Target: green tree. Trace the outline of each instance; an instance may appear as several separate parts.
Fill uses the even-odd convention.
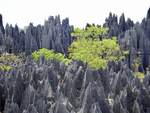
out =
[[[96,69],[105,69],[107,66],[108,62],[113,61],[118,61],[125,57],[123,56],[119,45],[117,42],[116,38],[114,37],[110,39],[106,39],[106,38],[101,40],[100,41],[99,36],[103,36],[107,34],[106,33],[107,29],[102,27],[98,27],[92,26],[93,27],[89,27],[86,29],[76,29],[74,33],[72,33],[74,37],[75,36],[79,38],[70,45],[69,50],[69,57],[72,59],[82,61],[85,63],[87,63],[91,68]]]

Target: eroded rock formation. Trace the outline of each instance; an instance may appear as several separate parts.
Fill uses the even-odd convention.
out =
[[[32,22],[25,30],[20,30],[17,25],[14,27],[7,24],[4,30],[2,18],[0,14],[0,54],[4,52],[15,53],[15,54],[25,52],[28,56],[24,63],[20,64],[10,71],[0,71],[0,112],[5,113],[150,113],[150,73],[146,69],[150,63],[150,57],[149,53],[150,49],[150,10],[149,10],[146,18],[143,19],[142,23],[135,23],[130,19],[126,20],[124,14],[119,18],[115,15],[110,13],[109,17],[106,20],[105,26],[109,27],[109,36],[116,36],[123,50],[129,50],[129,57],[123,62],[115,63],[113,62],[109,63],[108,67],[105,71],[99,70],[93,70],[81,62],[73,61],[69,66],[65,66],[62,62],[52,61],[46,61],[42,56],[38,62],[34,62],[30,57],[31,52],[43,47],[67,54],[67,49],[73,40],[70,34],[74,29],[69,24],[69,20],[65,19],[61,22],[59,16],[54,17],[52,16],[46,21],[44,25],[33,26]],[[139,71],[145,72],[145,77],[142,81],[134,76],[132,69],[132,63],[138,56],[141,60],[141,66],[139,67]]]
[[[108,69],[104,71],[98,71],[92,70],[81,62],[74,62],[68,66],[65,66],[63,63],[55,61],[47,62],[42,58],[38,63],[33,62],[29,57],[25,63],[17,68],[8,72],[0,72],[0,111],[4,113],[149,113],[150,103],[149,90],[150,92],[149,85],[150,75],[148,72],[145,78],[142,83],[139,79],[135,78],[133,74],[128,67],[128,66],[121,63],[110,63]]]
[[[73,40],[70,33],[73,31],[73,26],[72,28],[69,24],[69,19],[67,18],[61,21],[59,16],[56,16],[55,18],[52,16],[51,15],[42,27],[42,25],[34,26],[31,22],[30,25],[24,30],[19,30],[18,26],[17,25],[14,27],[11,25],[6,24],[5,33],[4,35],[4,30],[2,22],[2,16],[0,16],[0,26],[1,30],[0,35],[0,43],[1,49],[3,46],[4,50],[5,50],[10,53],[16,53],[25,52],[27,56],[28,55],[29,55],[34,51],[40,48],[54,49],[55,51],[65,53],[63,54],[67,54],[67,49]]]

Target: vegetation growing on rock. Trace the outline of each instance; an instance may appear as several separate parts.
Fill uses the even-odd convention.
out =
[[[21,58],[20,60],[19,56],[12,54],[5,53],[1,55],[0,56],[0,62],[5,63],[14,62],[18,63],[21,62]]]
[[[3,71],[8,71],[12,69],[13,69],[13,67],[8,65],[2,65],[4,64],[0,65],[0,70]]]
[[[142,82],[144,78],[144,76],[145,78],[144,73],[140,72],[134,72],[134,76],[141,80]]]
[[[114,37],[110,39],[109,39],[105,37],[105,38],[101,40],[99,37],[101,36],[102,37],[106,35],[107,33],[107,29],[102,27],[90,26],[92,27],[87,27],[87,29],[81,29],[77,28],[73,34],[73,36],[79,37],[78,38],[78,39],[72,43],[69,49],[70,54],[69,55],[70,58],[76,60],[83,61],[83,62],[88,64],[91,68],[96,69],[104,69],[106,68],[109,61],[118,61],[125,57],[123,55],[121,52],[121,50],[119,45],[117,42],[116,38]]]
[[[12,69],[16,66],[22,63],[22,59],[20,58],[19,57],[19,56],[13,54],[3,53],[5,54],[1,54],[0,57],[0,70],[4,71],[8,71]]]
[[[52,50],[49,50],[45,48],[41,48],[43,49],[39,49],[39,50],[32,53],[32,56],[35,61],[39,61],[37,60],[42,56],[44,56],[46,60],[57,60],[66,64],[67,66],[69,64],[71,60],[67,58],[65,58],[65,56],[61,53],[57,53]]]
[[[68,19],[61,22],[59,17],[53,18],[51,16],[44,26],[39,25],[37,26],[30,25],[25,32],[21,32],[16,27],[8,26],[3,30],[1,15],[0,18],[0,26],[4,32],[0,32],[0,112],[5,113],[11,112],[12,113],[45,113],[49,112],[58,113],[101,113],[146,113],[149,111],[150,103],[150,98],[149,94],[150,90],[150,74],[148,69],[147,72],[143,69],[149,67],[150,61],[150,57],[149,53],[150,49],[150,39],[149,41],[150,33],[150,21],[150,8],[147,17],[140,23],[135,24],[130,20],[125,21],[124,15],[118,20],[116,16],[111,14],[109,18],[107,18],[105,24],[109,29],[98,26],[90,25],[84,29],[76,29],[72,34],[75,38],[72,44],[73,39],[70,34],[73,29],[70,27]],[[28,59],[23,63],[19,56],[11,54],[4,54],[6,51],[10,53],[20,54],[21,52],[25,52],[27,56],[32,54],[33,58],[25,56]],[[54,59],[66,64],[71,63],[71,65],[65,66],[61,63],[57,62],[49,62],[45,60],[52,60]],[[39,61],[40,56],[44,56],[46,58],[41,61],[45,61],[44,65],[37,65],[44,62]],[[18,60],[22,62],[19,68],[14,68]],[[99,69],[105,69],[108,63],[109,68],[104,71],[96,71]],[[81,62],[70,62],[72,60],[80,60]],[[126,56],[129,57],[118,63],[122,59]],[[117,40],[111,36],[117,36]],[[67,50],[69,46],[69,55]],[[87,63],[91,68],[86,66]],[[32,52],[37,49],[39,51]],[[141,50],[141,54],[137,52]],[[34,58],[35,62],[31,62]],[[109,33],[107,35],[107,29]],[[90,69],[92,68],[96,70]]]

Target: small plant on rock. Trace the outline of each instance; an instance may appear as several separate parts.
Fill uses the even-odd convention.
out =
[[[0,65],[0,70],[4,71],[8,71],[12,69],[13,69],[13,67],[8,65]]]
[[[3,53],[5,54],[1,54],[0,57],[0,70],[7,71],[11,70],[12,69],[17,65],[21,64],[22,63],[22,59],[20,58],[19,57],[19,56],[13,54]]]
[[[141,82],[142,80],[143,82],[144,76],[145,78],[144,73],[140,72],[134,72],[134,76],[138,78],[138,80],[139,78]]]

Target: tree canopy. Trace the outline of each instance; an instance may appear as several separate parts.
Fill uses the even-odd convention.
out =
[[[85,63],[87,63],[91,68],[96,69],[104,69],[106,68],[109,61],[118,61],[125,57],[122,55],[120,47],[115,37],[111,38],[104,38],[101,40],[100,41],[99,36],[105,36],[107,32],[107,28],[92,26],[85,29],[81,29],[77,28],[73,34],[72,32],[72,35],[78,37],[76,41],[73,42],[69,48],[69,57],[72,59],[82,61]]]

